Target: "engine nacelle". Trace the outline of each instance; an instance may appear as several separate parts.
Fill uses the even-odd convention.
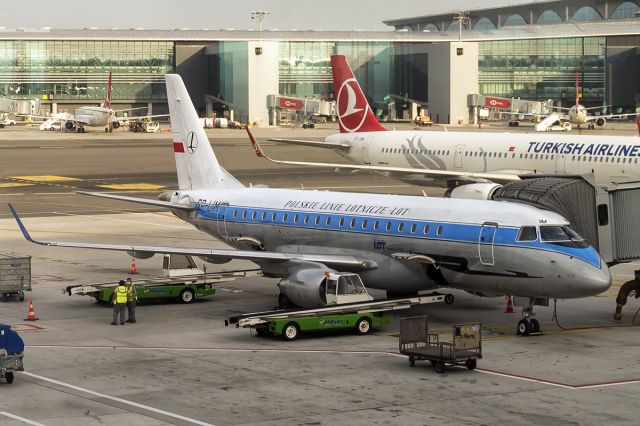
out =
[[[281,294],[285,296],[295,305],[306,308],[322,307],[326,306],[326,273],[334,273],[337,271],[327,268],[311,268],[307,269],[300,269],[293,272],[287,277],[282,279],[278,284]]]
[[[600,127],[604,126],[606,123],[606,119],[604,117],[600,117],[595,120],[596,125]]]
[[[66,121],[65,124],[65,128],[68,130],[73,130],[75,127],[75,125],[73,121]]]
[[[115,119],[112,123],[112,127],[115,129],[118,129],[120,126],[120,122],[116,120]]]
[[[446,191],[445,197],[450,198],[474,199],[483,200],[491,200],[495,194],[502,186],[502,185],[494,183],[469,183],[471,184],[466,184],[455,187]]]

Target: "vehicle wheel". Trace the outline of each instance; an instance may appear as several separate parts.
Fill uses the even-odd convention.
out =
[[[47,130],[51,131],[55,131],[55,128],[53,127],[51,127]]]
[[[269,333],[268,334],[268,329],[265,327],[257,327],[255,328],[256,332],[256,335],[259,337],[266,337]]]
[[[518,322],[517,330],[517,334],[526,336],[529,335],[532,330],[532,326],[528,319],[523,319]]]
[[[297,324],[293,322],[286,324],[283,330],[282,335],[282,339],[286,341],[291,341],[295,340],[299,336],[300,332],[299,328]]]
[[[5,377],[8,384],[12,384],[14,380],[14,376],[13,372],[7,372],[6,374],[5,372]]]
[[[19,294],[19,301],[21,301],[21,302],[25,300],[25,295],[23,291],[22,290]]]
[[[474,370],[477,366],[477,360],[475,359],[467,359],[465,362],[465,366],[470,370]]]
[[[359,319],[356,324],[356,333],[360,335],[365,335],[370,333],[372,329],[372,324],[370,319],[365,317]]]
[[[533,329],[530,331],[535,333],[540,331],[540,324],[538,320],[534,318],[533,317],[530,321],[531,327]]]
[[[409,356],[409,365],[412,367],[416,366],[415,365],[415,358],[413,356]]]
[[[446,294],[444,300],[445,304],[450,305],[454,303],[455,299],[453,295],[451,294]]]
[[[191,303],[195,300],[195,294],[192,289],[187,288],[187,289],[182,290],[179,296],[179,301],[186,304]]]
[[[435,361],[434,363],[434,367],[437,373],[441,374],[444,373],[446,368],[445,365],[444,361]]]

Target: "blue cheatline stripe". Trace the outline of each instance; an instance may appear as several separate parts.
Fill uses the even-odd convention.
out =
[[[197,217],[208,220],[223,220],[227,223],[266,225],[274,225],[306,229],[343,232],[372,235],[426,239],[449,242],[478,243],[482,225],[447,222],[439,222],[343,214],[308,212],[302,211],[230,206],[208,208],[200,206],[196,208]],[[523,247],[560,253],[580,259],[599,268],[601,264],[600,256],[593,247],[581,248],[569,247],[537,241],[520,242],[515,240],[519,231],[518,227],[499,226],[495,231],[494,246],[504,246]]]

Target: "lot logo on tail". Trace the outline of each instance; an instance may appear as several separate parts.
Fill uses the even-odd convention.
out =
[[[368,103],[364,97],[358,97],[355,91],[359,91],[358,84],[355,78],[349,78],[344,81],[340,87],[337,97],[338,118],[343,128],[348,132],[356,132],[362,127],[369,111],[369,107]]]
[[[186,143],[187,150],[190,154],[194,154],[196,151],[198,144],[198,139],[196,134],[192,131],[187,134]]]

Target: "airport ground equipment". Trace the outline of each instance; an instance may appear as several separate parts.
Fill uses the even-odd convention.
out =
[[[273,335],[280,336],[284,340],[291,341],[297,339],[302,332],[353,329],[357,334],[364,335],[368,334],[375,328],[391,322],[391,317],[387,314],[399,310],[410,308],[414,306],[445,301],[446,296],[442,294],[430,294],[408,298],[376,300],[342,304],[320,308],[275,310],[270,311],[250,313],[229,318],[225,321],[225,325],[236,324],[236,327],[251,328],[255,329],[258,335]]]
[[[20,336],[8,325],[0,324],[0,378],[4,378],[7,382],[9,384],[13,383],[15,371],[23,371],[24,344]]]
[[[0,253],[0,294],[4,302],[8,301],[10,297],[17,297],[20,301],[24,301],[25,297],[24,291],[31,291],[31,256],[25,256],[12,253]]]
[[[614,315],[614,320],[618,321],[622,319],[622,308],[626,303],[629,296],[635,296],[636,299],[640,298],[640,271],[635,271],[635,279],[628,281],[622,285],[619,291],[618,295],[616,299],[616,307]]]
[[[438,334],[429,334],[428,316],[419,316],[417,317],[403,318],[400,323],[399,348],[400,353],[408,356],[410,366],[414,366],[417,360],[429,360],[438,373],[443,373],[448,365],[464,365],[471,371],[477,367],[477,358],[482,358],[481,335],[481,323],[453,324],[452,337],[450,341],[441,341]]]

